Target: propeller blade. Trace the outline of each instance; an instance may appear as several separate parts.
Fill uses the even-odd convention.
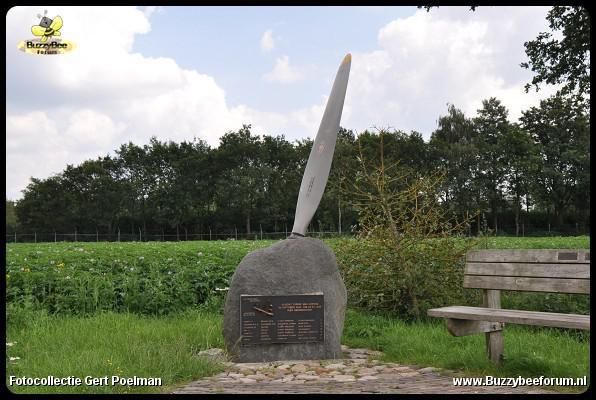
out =
[[[347,54],[339,67],[322,119],[318,132],[313,144],[305,170],[302,181],[297,202],[294,225],[292,229],[292,235],[304,236],[307,228],[318,207],[324,191],[328,178],[332,161],[345,98],[351,63],[351,54]]]

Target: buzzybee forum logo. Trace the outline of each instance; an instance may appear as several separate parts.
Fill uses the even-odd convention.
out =
[[[47,16],[47,10],[44,10],[44,15],[37,14],[37,18],[40,19],[39,23],[31,27],[31,31],[35,38],[23,41],[18,44],[17,48],[25,53],[37,55],[50,55],[63,54],[72,51],[75,47],[73,42],[62,38],[61,30],[64,24],[63,18],[57,15],[52,19]]]

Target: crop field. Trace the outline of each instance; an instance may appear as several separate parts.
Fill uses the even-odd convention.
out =
[[[14,304],[29,302],[36,308],[43,308],[52,313],[87,314],[99,311],[127,311],[145,314],[167,314],[194,304],[202,304],[209,296],[218,294],[217,289],[225,288],[236,266],[247,252],[268,245],[268,242],[213,241],[209,242],[79,243],[10,244],[7,248],[6,280],[7,284],[7,303]]]
[[[162,315],[181,310],[194,305],[200,305],[212,298],[222,297],[236,267],[243,257],[250,251],[270,245],[275,241],[231,241],[172,242],[72,243],[7,244],[6,252],[6,280],[7,286],[6,301],[9,306],[25,306],[36,309],[43,309],[53,314],[65,314],[86,315],[99,311],[132,312],[143,314]],[[500,237],[481,239],[478,244],[478,248],[589,248],[589,237],[514,238]],[[354,239],[330,239],[326,241],[331,248],[340,248],[341,241]]]

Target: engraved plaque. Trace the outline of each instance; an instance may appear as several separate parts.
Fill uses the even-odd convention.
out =
[[[300,343],[324,341],[324,297],[322,293],[277,296],[255,295],[240,295],[240,324],[241,346],[269,343]]]

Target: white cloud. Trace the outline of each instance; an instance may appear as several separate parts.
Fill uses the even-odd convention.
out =
[[[29,37],[28,27],[35,22],[35,9],[18,7],[10,10],[7,16],[7,82],[12,86],[7,99],[7,194],[14,198],[20,197],[19,193],[27,184],[28,176],[43,178],[63,170],[67,163],[78,163],[86,159],[104,155],[130,140],[141,145],[154,135],[162,139],[189,140],[196,136],[206,140],[212,145],[217,145],[219,136],[226,130],[238,128],[243,121],[227,107],[224,91],[209,76],[180,68],[174,60],[166,58],[150,58],[131,51],[135,35],[149,32],[148,12],[129,7],[108,8],[100,7],[91,9],[71,7],[49,11],[64,18],[62,37],[75,42],[78,48],[73,52],[62,56],[50,57],[33,56],[18,52],[15,44]],[[87,29],[94,20],[110,21],[109,29]]]
[[[114,138],[118,136],[124,131],[126,124],[122,122],[114,122],[108,115],[88,109],[74,111],[67,119],[66,127],[62,133],[63,139],[67,143],[65,148],[72,146],[76,148],[79,144],[83,146],[92,146],[94,152],[102,148],[106,153],[112,150],[111,146],[114,142]]]
[[[275,41],[273,37],[272,30],[268,30],[263,33],[263,34],[260,41],[260,46],[262,51],[267,52],[271,51],[275,46]]]
[[[276,60],[273,70],[263,76],[265,80],[272,82],[291,83],[305,79],[305,74],[303,70],[297,67],[289,65],[289,56],[285,55]]]
[[[163,7],[161,6],[146,6],[143,11],[146,17],[149,18],[155,13],[160,13],[163,9]]]
[[[397,129],[419,131],[428,139],[436,126],[437,117],[446,114],[448,102],[463,110],[469,116],[473,116],[481,105],[482,100],[492,96],[499,98],[510,111],[510,120],[514,121],[521,115],[521,111],[537,104],[540,99],[554,92],[554,88],[545,88],[538,93],[524,93],[523,85],[531,80],[532,73],[518,66],[527,59],[524,50],[523,43],[536,37],[539,32],[548,30],[545,19],[548,7],[492,7],[484,6],[471,13],[467,7],[443,7],[429,11],[419,10],[412,16],[395,20],[382,27],[378,34],[379,49],[368,52],[354,53],[346,105],[359,112],[342,119],[342,126],[365,129],[375,125],[381,127],[391,126]]]
[[[66,166],[64,160],[68,158],[68,151],[62,146],[63,142],[56,123],[43,112],[38,111],[16,116],[7,115],[6,126],[7,131],[6,146],[6,174],[7,198],[16,199],[20,197],[20,190],[24,189],[29,182],[29,177],[47,177],[53,173],[61,171]]]
[[[76,164],[105,155],[114,150],[114,139],[123,132],[125,125],[121,123],[115,123],[108,115],[92,110],[85,109],[70,113],[59,111],[50,116],[47,112],[37,111],[7,115],[7,123],[6,127],[7,137],[6,169],[7,193],[10,198],[17,198],[20,190],[24,189],[28,182],[29,177],[43,178],[62,171],[69,164]]]
[[[265,132],[270,135],[276,135],[283,134],[287,140],[292,141],[309,137],[312,139],[316,136],[323,114],[327,101],[327,96],[323,96],[319,103],[311,106],[289,112],[285,114],[255,110],[244,105],[232,108],[232,112],[236,115],[243,121],[251,121],[254,132],[259,133]],[[345,106],[344,113],[348,110]]]
[[[256,110],[244,105],[229,107],[224,91],[211,76],[182,68],[171,58],[150,58],[131,51],[135,35],[150,32],[149,16],[156,11],[131,7],[61,8],[50,10],[50,14],[61,15],[64,21],[61,37],[76,42],[77,50],[63,56],[43,57],[29,55],[16,51],[16,43],[30,37],[29,26],[35,22],[36,8],[17,7],[10,10],[7,16],[7,83],[10,87],[7,93],[7,195],[11,198],[19,198],[30,177],[45,178],[64,169],[67,163],[75,164],[104,155],[129,141],[139,144],[147,143],[151,135],[163,140],[183,141],[198,137],[217,147],[220,137],[225,131],[237,129],[244,123],[252,123],[255,133],[272,132],[294,138],[314,135],[311,109],[299,110],[287,115]],[[285,81],[299,79],[301,74],[288,65],[286,57],[286,70],[279,76]],[[110,21],[110,29],[100,30],[87,28],[96,20]]]

